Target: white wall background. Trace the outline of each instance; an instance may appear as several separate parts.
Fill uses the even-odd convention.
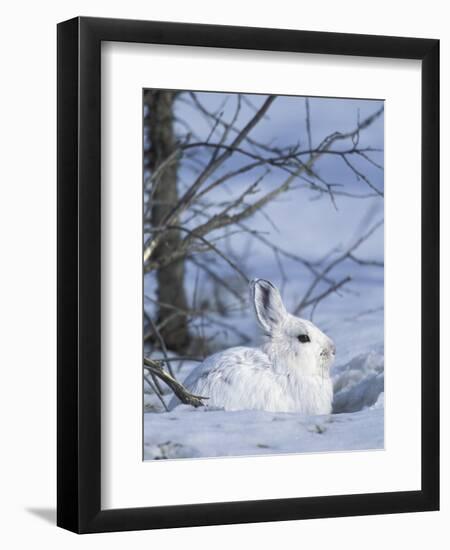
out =
[[[5,548],[22,548],[33,545],[55,548],[96,548],[99,543],[112,549],[122,547],[191,548],[213,545],[217,548],[271,548],[283,541],[289,546],[308,548],[381,548],[399,540],[407,548],[444,548],[448,542],[448,523],[450,519],[450,487],[448,470],[444,465],[450,463],[449,401],[447,396],[449,352],[450,307],[448,286],[442,288],[442,425],[442,512],[431,513],[321,520],[114,534],[79,537],[54,527],[56,447],[55,435],[56,383],[56,81],[56,22],[78,15],[180,21],[441,38],[442,183],[442,281],[450,279],[449,217],[444,215],[450,204],[448,151],[450,147],[449,124],[450,71],[450,40],[444,2],[438,0],[399,2],[383,0],[373,3],[352,0],[295,3],[288,0],[249,2],[229,0],[225,3],[197,0],[169,0],[158,2],[84,0],[59,2],[42,0],[10,3],[2,10],[0,110],[1,146],[0,255],[1,259],[0,310],[1,335],[0,434],[0,540]]]

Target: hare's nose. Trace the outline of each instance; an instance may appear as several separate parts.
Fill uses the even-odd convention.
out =
[[[330,351],[332,355],[336,355],[336,347],[333,341],[332,343],[331,341],[330,346]]]

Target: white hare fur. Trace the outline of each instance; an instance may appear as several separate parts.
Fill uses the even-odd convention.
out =
[[[235,347],[211,355],[198,367],[192,371],[185,381],[186,388],[194,394],[207,397],[206,406],[228,410],[240,410],[249,409],[276,412],[295,412],[306,415],[327,414],[331,412],[333,395],[332,384],[329,371],[335,355],[335,347],[333,342],[311,322],[291,315],[285,309],[279,292],[269,280],[257,279],[250,283],[251,296],[258,322],[263,331],[265,341],[261,348]],[[174,398],[170,404],[170,409],[179,404],[178,398]]]

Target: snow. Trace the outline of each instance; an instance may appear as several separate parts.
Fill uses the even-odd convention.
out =
[[[301,453],[379,449],[384,447],[384,413],[383,408],[376,406],[352,414],[348,413],[306,417],[290,413],[271,413],[263,411],[230,411],[195,409],[181,404],[177,409],[169,413],[156,414],[146,413],[144,423],[144,459],[162,459],[191,458],[272,454]]]
[[[334,394],[333,415],[305,416],[295,413],[272,413],[265,411],[227,411],[192,407],[182,404],[169,412],[147,412],[144,416],[144,460],[165,459],[274,454],[324,452],[380,449],[384,448],[384,357],[381,349],[356,356],[346,364],[335,368],[333,376]],[[161,410],[153,395],[145,393],[146,410]],[[188,363],[179,374],[181,380],[191,369],[196,367],[196,363]]]

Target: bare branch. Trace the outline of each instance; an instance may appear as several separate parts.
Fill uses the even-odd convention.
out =
[[[144,378],[148,385],[149,385],[153,392],[158,398],[166,412],[170,411],[169,410],[167,406],[160,390],[156,382],[155,374],[154,373],[150,371],[151,378],[150,378],[144,374]]]
[[[352,254],[349,254],[348,257],[351,260],[360,265],[369,266],[371,266],[383,268],[384,266],[384,262],[375,260],[364,260],[356,257]]]
[[[194,104],[204,116],[214,121],[218,122],[218,124],[223,126],[226,138],[231,131],[238,134],[241,130],[235,127],[238,111],[237,112],[230,123],[228,123],[223,120],[217,120],[217,115],[207,110],[198,98],[197,93],[190,97],[192,97]],[[266,144],[258,142],[247,135],[244,141],[248,143],[253,147],[257,147],[268,152],[275,153],[279,153],[280,149],[270,147]],[[245,94],[238,94],[238,98],[240,99],[249,106],[253,112],[258,112],[258,108],[249,101]],[[266,115],[261,118],[265,119]],[[240,111],[240,104],[239,109]]]
[[[355,242],[347,251],[340,255],[328,264],[328,265],[313,281],[300,302],[294,310],[294,314],[297,314],[309,304],[312,293],[317,286],[332,269],[345,260],[349,258],[353,251],[356,249],[374,233],[384,222],[384,220],[380,220],[363,235],[358,239]]]
[[[309,98],[305,96],[305,100],[306,120],[306,127],[308,139],[308,145],[310,150],[312,150],[312,139],[311,128],[310,109]]]
[[[230,265],[248,284],[249,278],[245,275],[238,266],[223,253],[214,245],[200,234],[198,234],[197,230],[194,231],[182,226],[170,226],[170,228],[174,228],[189,233],[193,237],[203,242],[206,246],[212,250]]]
[[[355,129],[347,133],[335,132],[324,138],[318,148],[324,149],[328,149],[336,142],[348,139],[352,139],[363,130],[368,127],[377,119],[383,114],[384,110],[384,104],[383,106],[370,115],[365,119],[357,125]]]
[[[160,346],[162,352],[166,360],[168,359],[169,355],[163,338],[155,323],[153,321],[150,316],[147,316],[148,321],[155,336]],[[174,376],[169,362],[168,363],[168,368],[171,375],[172,376]]]
[[[233,324],[222,321],[211,315],[206,314],[203,310],[199,311],[191,310],[183,310],[171,304],[155,300],[151,298],[146,296],[147,299],[165,308],[177,311],[182,315],[189,317],[193,317],[202,315],[212,324],[222,327],[240,337],[241,341],[245,343],[251,342],[249,336],[241,331],[235,326]]]
[[[189,257],[188,259],[197,266],[206,272],[211,279],[212,279],[217,283],[224,288],[231,294],[237,298],[241,303],[244,302],[244,298],[222,277],[221,277],[208,266],[200,262],[194,257]]]
[[[144,356],[144,367],[151,373],[158,377],[169,386],[174,393],[182,403],[191,405],[195,407],[204,406],[203,401],[208,399],[208,397],[195,395],[191,393],[180,383],[172,376],[163,369],[163,365],[161,361],[154,360]]]
[[[348,160],[346,155],[344,154],[340,156],[345,163],[352,171],[357,177],[358,180],[362,180],[372,189],[379,195],[384,197],[384,193],[377,188],[369,179],[368,177],[359,170]]]
[[[269,96],[258,111],[239,133],[232,143],[229,150],[228,149],[209,164],[192,185],[181,198],[178,205],[175,207],[164,222],[164,225],[170,225],[179,211],[189,205],[194,197],[196,192],[199,188],[213,172],[215,172],[232,154],[234,149],[237,148],[248,134],[257,124],[267,111],[275,99],[275,96]]]
[[[319,295],[304,302],[302,309],[303,309],[316,304],[322,300],[326,297],[340,289],[342,286],[351,281],[351,277],[348,276],[336,283],[331,286]]]

